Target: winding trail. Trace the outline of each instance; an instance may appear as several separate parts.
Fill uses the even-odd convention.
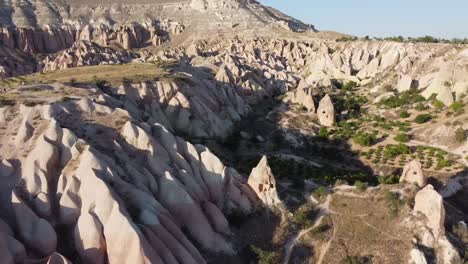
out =
[[[302,237],[311,231],[316,228],[321,224],[324,217],[330,213],[329,208],[332,198],[332,194],[329,194],[326,199],[326,201],[322,204],[318,205],[319,211],[314,224],[312,227],[305,229],[302,230],[288,241],[285,246],[285,255],[284,259],[283,264],[288,264],[291,256],[292,251],[294,247],[299,241]]]
[[[335,222],[332,217],[333,232],[332,237],[328,240],[326,245],[325,246],[320,252],[319,259],[318,257],[317,264],[321,264],[322,263],[325,256],[328,252],[330,248],[331,244],[335,239],[338,232],[338,230],[337,226]]]

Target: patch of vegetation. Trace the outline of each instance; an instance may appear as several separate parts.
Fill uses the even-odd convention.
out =
[[[257,256],[258,264],[279,264],[280,262],[280,256],[278,252],[271,251],[267,251],[260,248],[252,245],[251,248],[251,249]]]
[[[352,36],[342,36],[344,37],[338,38],[337,37],[336,42],[345,42],[356,41],[360,38]]]
[[[407,111],[403,111],[399,114],[400,118],[404,118],[405,119],[410,117],[411,116]]]
[[[432,101],[432,105],[437,109],[442,109],[444,106],[443,102],[437,99],[433,99]]]
[[[354,185],[355,185],[356,189],[360,191],[365,191],[367,188],[367,183],[359,181],[356,181]]]
[[[394,141],[405,143],[410,141],[410,137],[406,134],[402,133],[397,134],[394,138],[396,140]]]
[[[388,176],[383,176],[378,178],[379,183],[381,184],[385,184],[389,185],[398,184],[400,179],[400,177],[396,175],[386,175]]]
[[[358,133],[353,137],[353,141],[357,144],[363,146],[372,146],[377,140],[376,135],[372,133]]]
[[[426,123],[432,120],[432,116],[429,114],[419,114],[414,120],[415,123],[420,124]]]
[[[456,102],[454,102],[450,107],[450,108],[455,114],[457,116],[464,113],[464,104],[462,102],[458,101]]]
[[[411,104],[425,101],[425,98],[418,93],[417,91],[406,91],[399,94],[390,97],[382,101],[381,104],[389,108],[395,108]]]
[[[349,115],[350,118],[357,118],[361,115],[361,111],[364,104],[368,102],[367,97],[344,94],[339,94],[341,95],[336,95],[332,96],[332,97],[336,111],[339,112],[347,111]]]
[[[430,108],[425,104],[423,103],[420,103],[416,105],[415,108],[416,110],[421,112],[426,110]]]
[[[328,190],[325,186],[322,186],[318,187],[318,188],[314,190],[314,194],[318,196],[319,197],[326,197],[324,196],[328,195]]]
[[[467,38],[463,39],[455,38],[451,39],[437,38],[432,36],[412,37],[394,36],[396,37],[376,38],[373,39],[377,40],[382,41],[382,40],[389,41],[401,42],[420,43],[443,43],[462,44],[468,44],[468,40]]]
[[[330,134],[327,128],[325,127],[321,127],[319,131],[318,135],[320,138],[324,138],[324,139],[328,138]]]
[[[355,82],[353,81],[349,81],[351,82],[348,82],[344,85],[343,85],[341,89],[344,91],[351,91],[356,87],[359,85]]]
[[[312,219],[313,219],[316,213],[313,209],[306,205],[299,208],[294,212],[293,217],[293,222],[298,225],[301,229],[305,229],[311,227],[314,223]]]
[[[449,167],[453,165],[453,162],[450,160],[448,160],[442,157],[438,157],[437,159],[436,170],[440,170],[444,168]]]
[[[362,124],[358,121],[352,120],[354,121],[345,121],[339,122],[336,129],[333,134],[333,138],[346,140],[353,137],[358,129],[359,129],[361,125]]]
[[[383,153],[384,157],[389,158],[394,158],[400,155],[409,154],[411,154],[411,150],[410,147],[402,143],[401,143],[397,145],[390,144],[386,145],[384,150]]]

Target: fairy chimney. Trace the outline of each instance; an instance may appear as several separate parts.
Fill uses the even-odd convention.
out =
[[[266,156],[263,156],[258,164],[252,171],[248,179],[248,184],[255,192],[259,198],[266,206],[270,207],[274,207],[282,204],[277,193],[276,182],[275,178],[269,165]]]
[[[335,123],[335,111],[334,106],[330,97],[327,93],[319,103],[319,106],[317,112],[320,124],[324,126],[330,127],[334,125]]]
[[[424,187],[427,183],[427,180],[423,173],[422,167],[421,163],[417,160],[413,160],[405,166],[403,170],[403,172],[400,178],[400,182],[404,182],[413,183],[420,187]]]

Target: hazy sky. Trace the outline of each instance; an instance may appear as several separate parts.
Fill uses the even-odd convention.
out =
[[[308,23],[315,25],[318,30],[331,30],[361,36],[369,35],[374,36],[416,36],[431,35],[436,37],[451,38],[457,37],[462,38],[468,37],[468,0],[258,0],[263,4],[274,7],[285,13]]]

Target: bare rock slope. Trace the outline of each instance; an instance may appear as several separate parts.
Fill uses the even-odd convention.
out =
[[[67,90],[73,92],[73,96],[66,100],[55,92],[35,103],[21,104],[1,108],[0,121],[2,128],[0,133],[1,149],[0,175],[2,179],[1,202],[0,242],[9,246],[0,246],[3,263],[13,263],[50,256],[51,264],[60,259],[56,252],[59,246],[69,253],[68,257],[77,257],[88,263],[206,263],[201,252],[233,254],[234,249],[230,242],[230,230],[225,215],[234,212],[250,213],[257,202],[256,195],[234,169],[227,167],[206,147],[192,144],[172,134],[163,126],[157,123],[139,121],[137,109],[127,108],[95,87],[66,87],[60,85],[48,88],[57,92]],[[34,90],[34,86],[20,91],[25,98]]]
[[[126,49],[160,44],[172,35],[180,34],[186,28],[190,27],[191,34],[198,32],[204,35],[211,31],[257,29],[267,27],[271,29],[277,27],[293,31],[315,31],[313,27],[278,12],[265,7],[256,1],[231,0],[227,1],[209,0],[196,0],[186,1],[182,0],[166,1],[132,1],[131,3],[122,1],[101,1],[97,3],[90,1],[69,1],[49,0],[28,2],[18,1],[5,2],[0,7],[0,43],[9,48],[16,48],[28,52],[55,52],[70,47],[76,40],[91,40],[99,42],[103,45],[115,43]]]

